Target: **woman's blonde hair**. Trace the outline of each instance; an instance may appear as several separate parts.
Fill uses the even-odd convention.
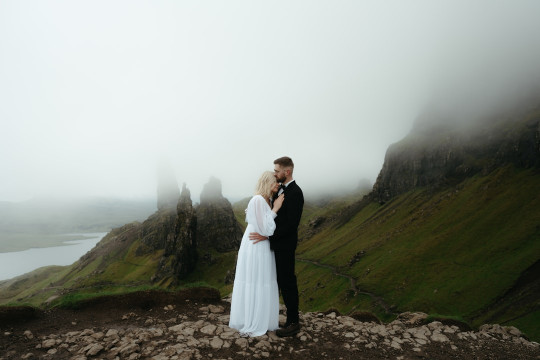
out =
[[[277,181],[275,177],[273,172],[269,171],[265,171],[261,176],[258,181],[257,184],[255,191],[255,195],[261,195],[266,198],[271,198],[273,194],[272,193],[272,189],[275,184]]]

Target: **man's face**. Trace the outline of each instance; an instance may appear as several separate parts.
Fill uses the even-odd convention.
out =
[[[274,171],[274,175],[277,181],[281,183],[283,183],[286,179],[287,174],[287,170],[280,165],[279,164],[275,164]]]

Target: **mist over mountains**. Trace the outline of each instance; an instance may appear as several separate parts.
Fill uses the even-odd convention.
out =
[[[20,202],[0,202],[0,250],[5,251],[23,250],[32,247],[40,247],[56,245],[62,242],[63,235],[100,232],[107,232],[114,228],[133,221],[142,221],[155,211],[156,207],[155,200],[129,200],[109,198],[82,198],[69,200],[49,199],[41,198]]]
[[[518,106],[516,111],[498,111],[494,114],[464,122],[448,121],[444,113],[425,112],[408,135],[388,148],[383,166],[373,187],[366,181],[358,182],[358,193],[306,202],[300,228],[297,261],[301,308],[321,311],[336,307],[342,314],[366,309],[385,321],[391,321],[399,311],[422,311],[452,317],[477,327],[486,322],[516,325],[534,339],[540,338],[538,330],[540,282],[537,276],[539,266],[540,172],[540,108],[533,102]],[[183,185],[179,201],[176,181],[167,181],[173,188],[161,187],[172,198],[157,196],[163,206],[141,223],[130,222],[113,230],[91,251],[71,266],[60,269],[45,269],[31,274],[36,279],[29,282],[23,277],[3,282],[2,301],[21,300],[44,306],[54,305],[65,291],[77,293],[101,292],[107,289],[122,291],[138,286],[152,286],[169,288],[196,283],[204,283],[216,288],[224,295],[230,294],[238,243],[244,218],[245,201],[232,205],[222,194],[221,182],[212,177],[205,185],[200,205],[192,205],[189,188]]]

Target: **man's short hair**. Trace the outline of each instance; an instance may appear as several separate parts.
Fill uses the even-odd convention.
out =
[[[286,156],[282,157],[281,157],[275,160],[274,159],[274,164],[277,164],[281,166],[281,167],[290,168],[294,168],[294,164],[291,158]]]

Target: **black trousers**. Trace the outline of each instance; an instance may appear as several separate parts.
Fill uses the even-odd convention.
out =
[[[275,250],[276,269],[278,286],[282,296],[285,305],[287,309],[287,323],[295,323],[299,322],[299,299],[297,283],[297,279],[295,273],[295,249],[290,250]]]

